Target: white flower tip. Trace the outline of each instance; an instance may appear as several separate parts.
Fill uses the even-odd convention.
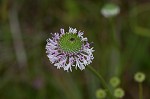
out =
[[[69,33],[77,33],[77,29],[75,27],[74,29],[70,27],[69,28]]]
[[[106,16],[106,18],[115,16],[119,14],[120,13],[120,9],[118,5],[110,3],[111,4],[107,4],[101,9],[101,13],[105,18]]]
[[[65,32],[63,28],[61,28],[60,31],[63,35]]]
[[[88,39],[86,38],[82,38],[82,41],[88,41]]]

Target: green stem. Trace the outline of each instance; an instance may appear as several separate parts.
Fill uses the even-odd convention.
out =
[[[143,90],[142,83],[139,83],[139,99],[143,99]]]
[[[116,47],[117,49],[119,46],[119,42],[117,40],[116,34],[116,30],[114,26],[115,24],[114,25],[114,20],[115,19],[111,18],[107,21],[109,21],[110,27],[110,32],[112,41],[112,45]]]
[[[110,38],[111,42],[110,49],[110,63],[109,72],[109,76],[110,76],[114,75],[119,76],[120,73],[122,69],[120,65],[120,49],[119,44],[120,46],[119,37],[120,36],[117,36],[115,24],[115,19],[114,18],[110,18],[108,19],[110,34]]]
[[[101,82],[102,86],[107,90],[111,98],[112,99],[114,99],[114,97],[111,92],[111,90],[110,90],[102,76],[91,66],[87,66],[90,71],[97,77],[98,77]]]

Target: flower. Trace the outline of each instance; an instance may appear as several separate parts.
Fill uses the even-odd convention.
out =
[[[98,89],[96,92],[96,98],[99,99],[104,99],[106,96],[107,95],[105,90],[101,89]]]
[[[145,79],[145,74],[141,72],[137,72],[134,76],[135,81],[138,81],[136,82],[142,83]]]
[[[113,77],[110,79],[110,83],[113,87],[117,87],[120,83],[120,79],[117,77]]]
[[[102,15],[107,18],[110,17],[112,17],[118,15],[120,11],[120,9],[118,5],[111,3],[109,3],[105,5],[104,6],[101,10]]]
[[[117,98],[123,98],[125,94],[124,90],[121,88],[116,88],[114,91],[114,96]]]
[[[66,33],[64,29],[60,29],[60,33],[56,33],[52,34],[52,38],[47,39],[46,50],[47,55],[49,59],[52,64],[57,67],[57,69],[63,68],[66,71],[72,71],[72,68],[74,65],[75,69],[79,68],[81,70],[85,69],[85,66],[91,63],[94,58],[93,55],[93,51],[94,53],[93,47],[90,47],[90,43],[89,45],[88,40],[85,36],[84,38],[83,35],[84,33],[80,31],[77,32],[76,28],[74,29],[70,27],[69,26],[69,31],[67,32]]]

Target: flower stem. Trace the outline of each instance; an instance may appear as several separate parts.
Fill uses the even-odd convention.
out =
[[[114,97],[111,92],[111,91],[107,85],[103,77],[91,66],[87,66],[90,71],[96,76],[98,77],[101,82],[102,86],[108,91],[109,95],[111,98],[112,99],[114,99]]]
[[[116,28],[115,19],[113,18],[109,18],[108,20],[110,31],[109,30],[110,34],[110,38],[111,42],[110,49],[110,64],[109,69],[110,67],[109,72],[109,76],[111,77],[113,75],[120,76],[122,69],[122,67],[120,65],[120,60],[121,62],[120,57],[120,42],[118,34],[116,30]]]
[[[111,18],[107,21],[109,21],[110,28],[110,32],[111,36],[110,34],[111,38],[110,38],[112,41],[112,45],[117,48],[119,48],[119,41],[116,34],[116,30],[114,22],[114,20],[115,19]]]
[[[142,83],[139,83],[139,99],[143,99],[143,90]]]

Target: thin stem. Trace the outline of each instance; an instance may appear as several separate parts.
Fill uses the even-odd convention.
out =
[[[109,76],[115,75],[119,76],[120,73],[122,69],[120,65],[120,50],[119,43],[120,45],[119,37],[116,30],[115,23],[115,19],[113,18],[109,18],[108,20],[110,31],[109,29],[110,35],[111,44],[110,47],[110,65],[109,69],[110,73],[109,71]]]
[[[107,90],[111,98],[112,99],[114,99],[114,97],[111,92],[111,90],[110,90],[102,76],[91,66],[87,66],[88,68],[94,75],[98,77],[101,82],[102,86]]]
[[[139,83],[139,99],[143,99],[143,90],[142,83]]]
[[[119,43],[117,39],[116,32],[116,30],[114,26],[115,24],[114,25],[114,20],[115,19],[111,18],[107,21],[109,21],[110,28],[110,32],[112,41],[112,45],[116,47],[117,49],[119,47]]]

